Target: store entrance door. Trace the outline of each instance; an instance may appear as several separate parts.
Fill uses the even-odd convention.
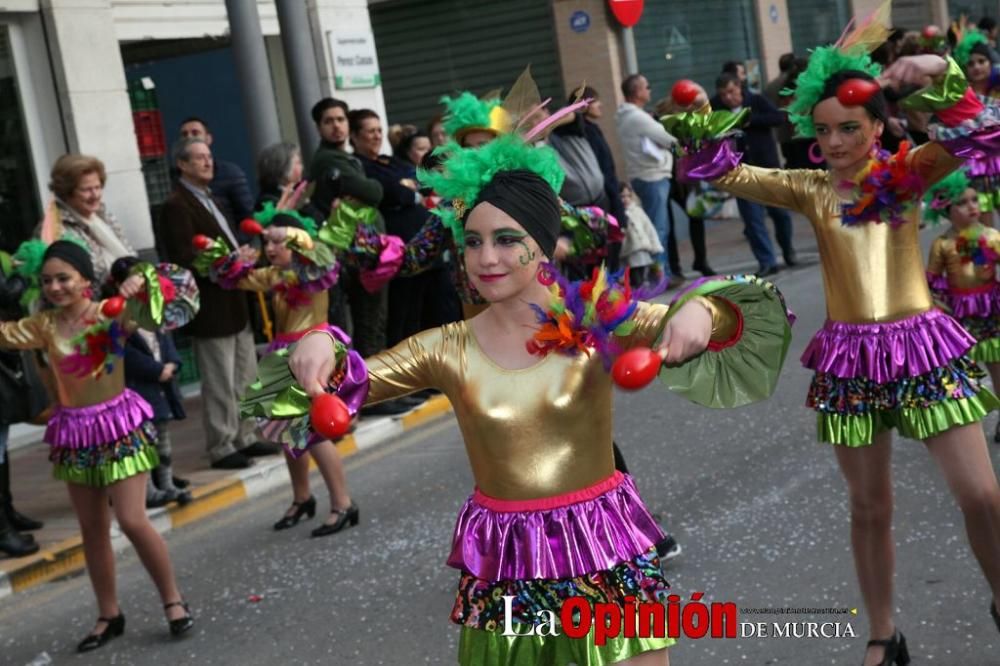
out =
[[[24,240],[29,237],[41,218],[41,213],[35,176],[30,155],[27,127],[24,118],[21,92],[18,86],[10,37],[9,26],[0,24],[0,221],[0,249],[11,252]]]

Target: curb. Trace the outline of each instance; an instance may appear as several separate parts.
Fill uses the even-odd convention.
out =
[[[176,528],[197,522],[225,509],[267,493],[288,484],[289,478],[283,457],[272,461],[260,462],[248,469],[239,471],[230,477],[192,489],[192,501],[184,506],[173,505],[148,511],[149,518],[157,532],[165,534]],[[85,567],[82,538],[77,535],[38,552],[13,569],[0,572],[0,599],[67,575],[82,571]],[[346,458],[394,439],[402,434],[451,412],[451,404],[444,395],[436,395],[411,411],[396,417],[382,418],[359,424],[356,430],[337,442],[336,446],[342,457]],[[114,522],[112,528],[112,546],[116,554],[129,549],[130,544]],[[314,470],[315,464],[310,460],[310,468]]]

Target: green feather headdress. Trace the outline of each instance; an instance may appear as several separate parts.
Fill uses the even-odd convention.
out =
[[[855,23],[853,19],[833,46],[819,47],[811,52],[807,69],[799,75],[794,91],[784,90],[784,94],[794,94],[794,99],[788,107],[789,117],[801,137],[815,137],[815,128],[812,118],[812,110],[819,101],[828,80],[836,73],[846,70],[857,70],[876,77],[881,73],[881,67],[872,61],[869,54],[885,42],[890,32],[891,0],[885,0],[878,8],[862,21]]]
[[[12,255],[14,272],[24,278],[28,283],[28,287],[21,296],[20,302],[23,307],[28,308],[41,296],[41,273],[44,262],[44,256],[49,244],[39,239],[31,239],[21,243],[16,252]],[[59,239],[75,243],[90,252],[90,248],[80,239],[68,234]]]
[[[557,195],[561,189],[565,176],[555,151],[547,146],[538,148],[526,143],[516,135],[504,135],[476,149],[463,148],[453,141],[434,151],[445,156],[441,170],[430,171],[420,170],[417,175],[422,184],[433,189],[446,202],[450,202],[451,206],[440,206],[433,211],[451,231],[458,247],[462,248],[464,244],[464,233],[463,220],[466,213],[474,207],[481,191],[500,171],[527,170],[534,172],[547,182]]]
[[[878,76],[882,70],[881,66],[873,62],[867,52],[857,54],[845,53],[835,46],[817,48],[811,52],[807,69],[799,75],[795,89],[789,92],[794,93],[794,99],[788,107],[789,117],[801,137],[815,137],[815,128],[812,116],[813,107],[818,103],[825,87],[827,80],[840,71],[853,70],[864,72],[874,77]]]
[[[303,228],[310,237],[314,239],[318,237],[318,229],[315,220],[308,216],[301,214],[298,210],[292,209],[277,209],[274,203],[269,201],[265,203],[261,210],[253,215],[253,219],[262,225],[263,227],[267,227],[272,224],[275,216],[279,214],[286,215],[295,219],[300,222]]]
[[[982,32],[975,28],[968,28],[960,38],[954,50],[954,58],[963,69],[967,66],[972,53],[972,49],[979,44],[989,44],[988,39]]]
[[[967,189],[971,187],[971,183],[964,170],[959,169],[953,172],[930,187],[924,198],[926,205],[925,218],[933,224],[938,224],[943,218],[947,217],[947,209],[964,194]]]

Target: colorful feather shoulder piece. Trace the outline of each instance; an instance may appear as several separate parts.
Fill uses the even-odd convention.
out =
[[[895,228],[907,222],[907,213],[920,202],[925,186],[921,177],[906,164],[909,147],[908,142],[902,141],[898,153],[892,154],[883,150],[879,151],[853,181],[845,181],[844,186],[854,188],[854,202],[842,204],[842,225],[853,226],[869,222],[886,223]]]
[[[598,351],[607,369],[622,351],[615,338],[629,335],[634,329],[633,315],[639,305],[629,284],[628,270],[612,274],[602,265],[595,268],[590,279],[571,282],[551,264],[544,264],[537,279],[551,291],[547,310],[532,303],[540,326],[527,346],[530,353],[540,355],[556,352],[573,355]]]

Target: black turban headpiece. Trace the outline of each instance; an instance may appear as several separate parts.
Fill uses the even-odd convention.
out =
[[[59,240],[48,246],[43,257],[43,263],[54,258],[59,259],[74,267],[84,278],[92,282],[96,282],[93,264],[88,250],[75,242],[63,240]]]
[[[476,203],[489,203],[498,208],[517,221],[538,244],[545,255],[552,259],[561,227],[561,209],[557,196],[548,183],[533,171],[523,169],[498,172],[488,184],[481,190]]]

